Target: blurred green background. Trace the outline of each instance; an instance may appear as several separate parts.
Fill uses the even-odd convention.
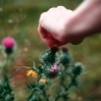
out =
[[[38,59],[41,52],[48,48],[41,40],[39,36],[37,31],[38,23],[39,18],[41,13],[48,10],[49,8],[54,7],[61,5],[73,10],[74,9],[84,0],[40,0],[39,0],[0,0],[0,40],[1,42],[3,38],[7,36],[11,36],[15,38],[17,42],[18,45],[18,49],[16,53],[17,58],[16,62],[17,61],[14,65],[22,65],[31,66],[32,64],[32,60],[25,54],[28,54],[35,58],[36,59]],[[101,101],[101,56],[101,34],[97,35],[94,35],[87,38],[80,44],[75,46],[75,45],[70,44],[66,45],[69,47],[69,51],[74,60],[74,61],[78,61],[82,62],[85,66],[85,73],[80,79],[80,86],[78,89],[74,89],[72,92],[71,97],[77,101]],[[20,99],[16,101],[24,101],[24,97],[22,92],[18,90],[18,95],[15,95]],[[18,83],[17,89],[19,89],[20,84]],[[19,62],[20,60],[20,64]]]

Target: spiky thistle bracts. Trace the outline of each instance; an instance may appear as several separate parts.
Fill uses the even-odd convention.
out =
[[[64,65],[69,64],[71,60],[71,58],[69,54],[70,53],[65,52],[62,52],[59,56],[59,62]]]
[[[50,64],[51,65],[55,63],[56,59],[56,54],[55,54],[58,50],[58,48],[54,47],[48,50],[44,51],[40,57],[40,61],[45,64]]]
[[[10,85],[9,79],[6,75],[3,80],[0,81],[0,101],[14,101],[14,93]]]
[[[54,81],[55,78],[56,80],[56,78],[60,80],[61,84],[60,85],[60,89],[62,86],[63,90],[61,94],[61,92],[59,92],[56,94],[55,95],[57,96],[54,96],[54,101],[58,101],[61,98],[65,101],[65,97],[67,99],[69,99],[69,93],[67,93],[69,89],[73,86],[78,87],[78,82],[77,77],[80,76],[82,70],[81,66],[82,68],[81,64],[77,63],[71,63],[71,59],[72,59],[67,48],[66,47],[62,47],[61,49],[54,48],[50,49],[47,50],[42,53],[39,60],[40,60],[40,64],[38,68],[36,67],[37,69],[34,68],[34,70],[37,70],[38,75],[41,75],[38,77],[38,81],[36,85],[32,86],[32,87],[35,92],[33,94],[33,90],[27,101],[34,100],[32,101],[38,100],[35,98],[39,98],[43,101],[45,100],[47,101],[51,101],[49,100],[51,95],[47,94],[47,89],[51,88],[52,85],[56,85]],[[43,100],[36,94],[40,94],[37,92],[40,92],[41,91],[44,98],[44,100]],[[46,78],[44,83],[40,82],[42,77]],[[66,82],[66,80],[68,77],[70,81],[68,82]],[[47,84],[47,80],[48,78],[48,82]],[[47,85],[48,84],[50,85]]]

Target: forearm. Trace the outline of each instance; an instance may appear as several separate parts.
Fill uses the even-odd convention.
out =
[[[74,11],[74,15],[67,24],[67,33],[74,34],[78,36],[85,37],[87,36],[101,31],[101,0],[86,0]]]

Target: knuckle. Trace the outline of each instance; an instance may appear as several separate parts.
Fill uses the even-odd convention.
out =
[[[46,13],[47,12],[45,12],[41,14],[40,17],[39,21],[40,23],[45,19]]]
[[[50,12],[55,10],[57,8],[53,7],[48,10]]]
[[[57,6],[58,9],[67,9],[63,6]]]

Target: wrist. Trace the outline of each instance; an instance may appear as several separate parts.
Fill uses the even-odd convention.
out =
[[[66,24],[64,28],[65,31],[64,32],[63,38],[61,38],[65,40],[63,41],[66,43],[78,44],[81,43],[84,38],[88,36],[89,33],[84,31],[85,30],[83,26],[79,25],[78,26],[79,19],[76,15],[75,12],[74,12],[71,18],[67,19]]]
[[[93,34],[101,31],[101,18],[100,20],[101,14],[101,0],[86,0],[88,1],[84,1],[74,12],[72,18],[68,19],[67,23],[66,24],[66,29],[67,27],[66,32],[66,33],[67,36],[66,36],[68,39],[70,43],[72,39],[72,43],[73,42],[78,39],[82,40],[86,37]]]

